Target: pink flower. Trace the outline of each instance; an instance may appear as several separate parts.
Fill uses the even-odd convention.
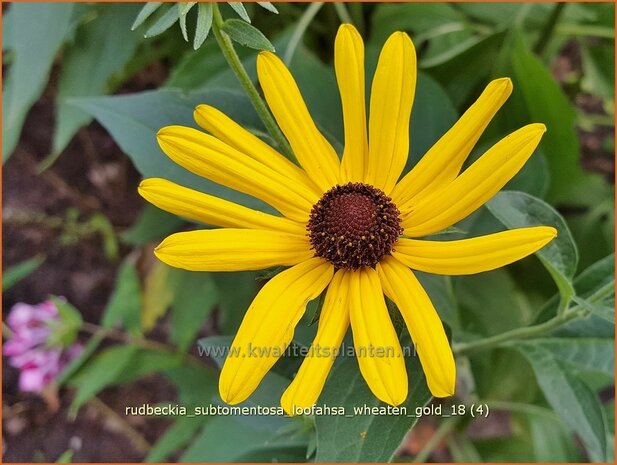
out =
[[[3,352],[9,359],[9,363],[20,371],[19,387],[22,391],[39,393],[59,375],[67,364],[81,353],[84,348],[79,344],[71,344],[67,347],[49,347],[47,343],[52,333],[51,325],[61,324],[58,309],[52,301],[46,301],[37,305],[31,305],[19,303],[12,308],[7,318],[7,323],[13,334],[9,340],[4,344]]]

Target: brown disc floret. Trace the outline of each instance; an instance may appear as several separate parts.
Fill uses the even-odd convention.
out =
[[[364,267],[374,267],[383,257],[391,252],[394,244],[402,232],[400,224],[400,212],[389,197],[379,189],[365,183],[348,183],[344,185],[338,185],[327,191],[317,203],[313,206],[307,228],[312,246],[318,256],[327,260],[338,268],[357,269]]]

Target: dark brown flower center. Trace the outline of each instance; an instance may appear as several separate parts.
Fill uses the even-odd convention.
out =
[[[338,268],[357,269],[368,266],[373,267],[386,255],[390,253],[394,244],[402,232],[399,211],[390,198],[384,192],[370,185],[361,183],[350,183],[343,185],[338,185],[327,191],[319,201],[313,206],[307,228],[312,246],[318,256],[327,260]]]

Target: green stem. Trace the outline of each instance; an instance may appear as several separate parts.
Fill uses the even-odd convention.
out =
[[[554,31],[559,19],[562,14],[566,4],[565,2],[558,2],[555,6],[543,29],[539,38],[534,48],[534,52],[539,55],[542,55],[546,48]]]
[[[333,5],[339,18],[342,23],[352,23],[352,20],[350,15],[344,3],[342,2],[333,2]]]
[[[290,64],[296,49],[301,39],[309,25],[323,5],[323,2],[316,2],[309,5],[299,20],[291,37],[284,55],[284,62],[289,66]]]
[[[283,154],[292,161],[294,158],[291,148],[257,90],[242,63],[237,53],[229,36],[222,30],[223,20],[217,3],[212,1],[213,11],[213,19],[212,30],[223,55],[242,86],[246,92],[261,120]]]
[[[610,39],[615,39],[615,32],[614,28],[601,26],[572,24],[560,24],[555,29],[556,34],[588,37],[592,37]]]
[[[414,458],[412,463],[425,463],[430,456],[443,440],[453,429],[460,421],[463,418],[459,416],[453,416],[442,421],[433,434]]]
[[[527,339],[540,336],[563,325],[569,321],[580,317],[588,313],[585,311],[579,311],[574,309],[566,313],[558,315],[551,319],[541,324],[511,330],[482,340],[466,343],[461,343],[454,346],[454,352],[458,355],[468,355],[475,352],[492,348],[506,344],[515,340]]]

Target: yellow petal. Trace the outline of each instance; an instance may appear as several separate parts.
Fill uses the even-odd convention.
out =
[[[298,408],[308,408],[315,404],[322,390],[340,347],[349,325],[348,281],[345,270],[338,270],[334,276],[329,286],[320,315],[317,333],[311,347],[294,379],[284,393],[281,399],[281,405],[289,415],[294,415]]]
[[[313,257],[314,253],[310,249],[308,238],[281,232],[245,229],[214,229],[183,232],[173,234],[164,239],[155,250],[155,255],[162,261],[171,266],[192,271],[225,271],[258,270],[274,266],[284,266],[293,265]]]
[[[426,292],[410,269],[392,257],[386,257],[376,266],[385,294],[395,303],[402,314],[413,341],[421,363],[426,376],[428,386],[432,394],[437,397],[448,397],[454,394],[456,375],[455,361],[442,323]]]
[[[558,234],[555,228],[543,226],[510,230],[473,238],[453,241],[431,241],[408,239],[399,239],[392,254],[400,261],[413,269],[437,274],[450,275],[461,275],[472,274],[492,270],[507,265],[523,258],[541,249]]]
[[[321,294],[332,278],[333,266],[321,259],[315,258],[299,264],[282,272],[267,282],[258,294],[249,308],[235,337],[221,373],[219,383],[219,391],[222,399],[229,404],[236,404],[246,400],[256,388],[269,370],[283,353],[292,339],[295,327],[305,310],[307,303]]]
[[[363,182],[368,161],[368,148],[366,124],[365,95],[364,46],[361,36],[351,24],[344,24],[339,27],[335,42],[335,68],[338,85],[341,97],[344,122],[345,144],[341,166],[341,177],[344,182]]]
[[[418,199],[446,185],[456,178],[464,162],[491,120],[512,92],[512,82],[508,77],[492,81],[472,106],[465,112],[451,129],[441,137],[410,172],[397,184],[392,193],[393,201],[402,209],[407,209],[409,203],[417,203]]]
[[[137,190],[146,200],[159,208],[185,218],[216,226],[234,228],[262,229],[285,232],[302,236],[306,235],[306,229],[304,225],[285,218],[272,215],[251,209],[226,200],[190,189],[161,178],[150,178],[142,181]]]
[[[383,190],[386,194],[390,193],[398,179],[406,163],[409,150],[409,124],[416,86],[416,58],[415,49],[409,37],[404,32],[394,32],[386,42],[381,52],[372,85],[370,104],[369,129],[369,152],[367,182]]]
[[[361,372],[371,390],[377,398],[391,405],[399,405],[405,401],[408,393],[408,385],[406,369],[400,343],[389,316],[382,291],[377,272],[371,268],[364,268],[358,271],[350,272],[350,318],[356,355]]]
[[[157,135],[158,142],[164,152],[175,162],[194,173],[218,183],[261,199],[269,204],[288,217],[297,221],[306,222],[312,206],[318,199],[317,195],[300,184],[291,181],[270,168],[229,146],[215,137],[192,128],[176,126],[162,128]]]
[[[480,207],[500,190],[522,167],[534,151],[546,129],[543,124],[530,124],[516,131],[503,139],[491,148],[466,170],[447,186],[425,197],[408,212],[403,211],[402,225],[405,235],[414,237],[427,235],[444,229],[464,218]]]
[[[320,195],[321,193],[315,185],[308,177],[305,172],[263,141],[245,129],[219,110],[211,106],[203,104],[196,107],[194,117],[197,124],[230,146],[258,161],[291,180],[298,183]]]
[[[324,191],[338,183],[340,164],[336,152],[318,129],[311,117],[298,87],[291,74],[282,61],[275,54],[268,52],[261,52],[257,59],[257,71],[260,83],[269,106],[278,124],[288,140],[297,159],[312,180],[316,184]]]

